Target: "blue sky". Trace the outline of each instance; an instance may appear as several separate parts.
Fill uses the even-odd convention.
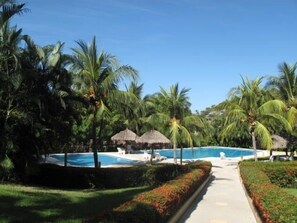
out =
[[[23,34],[29,34],[38,45],[54,44],[58,41],[65,42],[64,52],[69,53],[71,48],[77,47],[75,41],[82,40],[89,42],[96,35],[98,48],[115,55],[123,65],[129,64],[139,71],[140,77],[139,83],[144,83],[144,95],[158,92],[161,86],[166,89],[177,82],[181,88],[191,88],[189,95],[193,110],[203,110],[226,99],[231,88],[240,85],[241,81],[240,75],[247,76],[251,79],[261,76],[270,75],[278,75],[278,64],[285,62],[291,64],[297,62],[297,0],[291,0],[82,0],[26,0],[29,12],[13,20],[13,24],[23,29]]]

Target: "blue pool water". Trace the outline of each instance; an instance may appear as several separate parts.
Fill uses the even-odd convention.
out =
[[[228,158],[234,158],[244,156],[250,156],[254,154],[252,149],[247,149],[234,148],[218,147],[198,147],[200,148],[196,148],[190,149],[192,148],[187,148],[183,149],[183,159],[190,159],[211,158],[216,158],[220,157],[220,152],[224,152],[227,159]],[[161,154],[159,155],[165,156],[168,158],[173,158],[173,150],[171,149],[164,149],[160,150],[155,150]],[[177,158],[180,158],[180,149],[177,149]]]
[[[67,162],[69,165],[85,167],[94,167],[94,162],[93,153],[81,154],[68,154],[67,158]],[[136,163],[136,161],[128,159],[106,154],[98,154],[98,158],[100,163],[101,161],[101,166],[120,165],[128,165]],[[49,156],[55,159],[62,163],[64,162],[64,154],[53,154]]]
[[[213,158],[220,158],[220,152],[224,152],[227,159],[228,158],[234,158],[244,156],[249,156],[253,155],[253,150],[249,149],[232,148],[222,147],[202,147],[197,148],[187,148],[183,149],[183,159],[190,159]],[[137,161],[121,157],[119,157],[107,154],[98,153],[98,157],[102,167],[121,165],[132,165],[137,163]],[[68,164],[73,166],[90,167],[94,167],[93,153],[78,153],[76,154],[68,154]],[[162,149],[154,151],[157,152],[162,156],[169,158],[173,158],[173,149]],[[64,163],[64,154],[53,154],[49,156],[62,164]],[[180,158],[180,149],[177,149],[177,158]]]

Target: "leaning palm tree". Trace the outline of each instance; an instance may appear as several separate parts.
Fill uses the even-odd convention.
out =
[[[225,127],[223,130],[221,135],[223,140],[237,131],[239,125],[244,125],[249,132],[252,138],[252,143],[254,151],[255,160],[257,160],[257,154],[256,137],[263,148],[270,149],[272,144],[271,136],[268,127],[273,127],[273,125],[280,124],[290,132],[291,128],[284,116],[286,106],[284,102],[280,100],[271,100],[267,98],[266,92],[262,89],[260,85],[263,78],[257,78],[252,81],[246,77],[244,80],[242,77],[242,83],[240,87],[236,88],[231,91],[231,97],[226,107],[228,112],[225,122]]]
[[[204,126],[204,122],[200,117],[196,115],[192,115],[190,109],[190,104],[189,99],[187,95],[189,89],[185,88],[179,90],[179,86],[180,85],[176,84],[171,86],[168,92],[163,88],[161,86],[160,92],[155,95],[151,98],[149,103],[154,107],[152,114],[150,114],[147,120],[153,126],[157,126],[161,129],[165,127],[168,132],[169,130],[170,139],[173,146],[173,153],[174,163],[177,163],[177,146],[183,143],[193,148],[193,141],[190,129],[193,130],[200,128]],[[191,128],[194,126],[196,128]]]
[[[117,103],[121,104],[128,100],[128,95],[118,89],[118,84],[126,78],[132,78],[134,81],[138,76],[137,71],[130,66],[120,66],[117,58],[107,53],[103,52],[98,53],[95,36],[89,45],[83,41],[77,41],[78,48],[72,49],[74,53],[72,61],[72,70],[74,71],[76,80],[75,86],[76,90],[80,91],[87,99],[89,103],[89,108],[92,114],[92,128],[91,133],[92,137],[92,148],[94,156],[95,167],[98,167],[97,142],[97,136],[100,140],[104,122],[104,118],[110,114],[109,105],[113,103]],[[98,123],[99,122],[99,132],[97,135],[97,129]]]

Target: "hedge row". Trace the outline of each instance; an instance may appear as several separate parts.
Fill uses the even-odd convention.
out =
[[[115,222],[119,223],[123,222],[136,223],[140,222],[144,223],[157,222],[166,222],[182,205],[199,187],[207,178],[211,170],[211,162],[200,162],[188,165],[190,172],[184,174],[150,191],[142,193],[137,196],[133,199],[124,203],[118,207],[114,208],[112,211],[102,212],[95,217],[86,221],[89,223],[97,222],[106,223]]]
[[[271,163],[267,163],[262,169],[268,176],[271,182],[281,187],[288,188],[297,188],[297,163],[295,162],[275,162]]]
[[[268,223],[292,223],[297,222],[297,198],[291,195],[284,190],[279,186],[272,183],[267,173],[274,169],[275,173],[280,164],[257,162],[259,163],[249,162],[241,162],[240,165],[240,173],[244,184],[252,200],[254,205],[263,221]],[[294,164],[290,164],[294,170],[296,163]],[[281,164],[285,165],[284,163]]]
[[[30,181],[46,186],[62,188],[122,188],[140,186],[152,186],[154,187],[174,178],[184,172],[188,171],[186,167],[172,164],[149,165],[115,168],[96,168],[66,167],[49,164],[40,164],[38,173],[30,177]]]

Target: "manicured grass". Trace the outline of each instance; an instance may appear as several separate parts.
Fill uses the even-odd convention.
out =
[[[117,206],[125,201],[132,199],[135,195],[149,189],[144,187],[110,190],[58,190],[9,184],[0,184],[0,223],[17,222],[59,222],[63,223],[70,222],[81,222],[83,219],[91,217],[104,210],[110,209]]]
[[[286,188],[285,190],[289,193],[297,197],[297,189],[293,188]]]

